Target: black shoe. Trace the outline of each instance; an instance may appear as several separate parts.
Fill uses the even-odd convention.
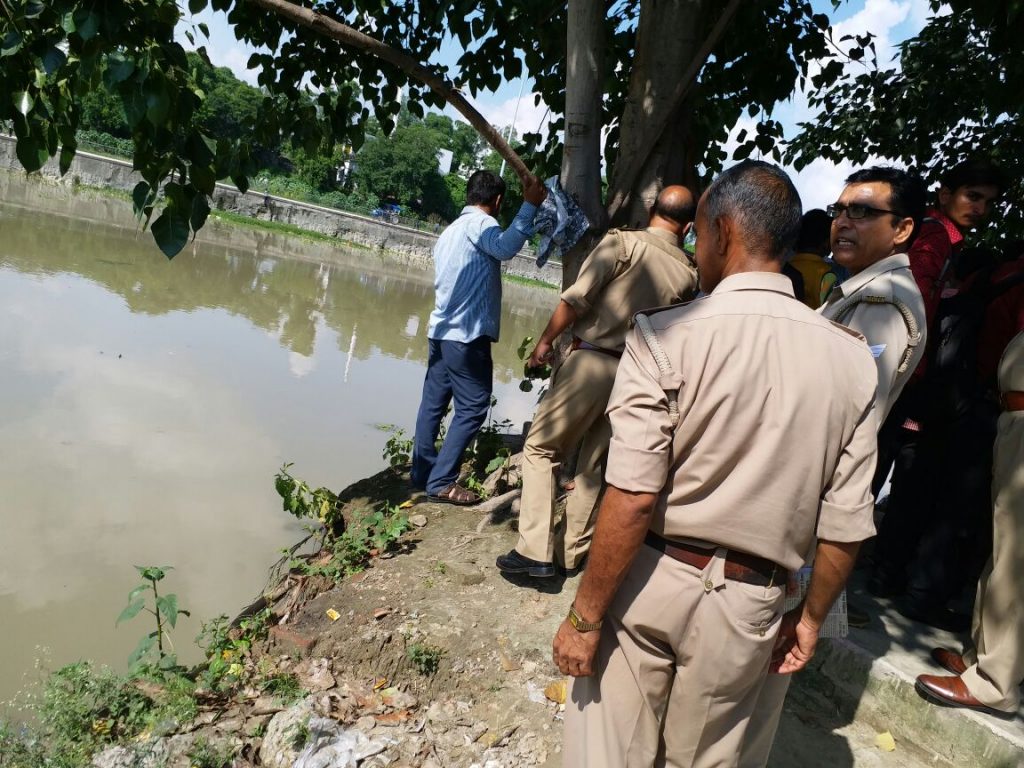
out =
[[[906,618],[952,633],[959,633],[966,632],[970,627],[971,617],[964,614],[959,614],[945,607],[924,607],[911,600],[903,600],[897,607],[897,611]]]
[[[555,576],[555,568],[553,563],[536,561],[523,556],[514,549],[504,555],[499,556],[496,560],[496,567],[504,573],[515,574],[525,574],[537,578],[549,578]]]

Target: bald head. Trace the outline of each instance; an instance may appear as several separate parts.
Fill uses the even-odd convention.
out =
[[[677,235],[681,235],[686,226],[693,222],[696,209],[696,202],[692,193],[686,187],[679,185],[672,185],[664,188],[659,194],[651,210],[650,226],[658,227],[674,231]]]

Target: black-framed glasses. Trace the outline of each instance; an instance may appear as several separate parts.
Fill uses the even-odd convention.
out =
[[[854,203],[850,204],[834,203],[826,207],[826,212],[830,218],[837,219],[841,215],[845,213],[847,217],[853,220],[857,220],[877,216],[883,214],[890,214],[901,217],[904,215],[895,211],[877,208],[862,204]]]

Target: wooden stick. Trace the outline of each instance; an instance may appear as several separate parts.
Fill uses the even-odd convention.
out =
[[[416,80],[429,87],[462,114],[469,122],[511,166],[520,177],[530,174],[524,162],[495,129],[451,83],[410,56],[311,8],[302,7],[286,0],[246,0],[256,6],[265,9],[312,30],[316,33],[375,56],[395,66]]]

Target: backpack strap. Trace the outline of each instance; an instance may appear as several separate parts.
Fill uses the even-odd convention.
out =
[[[660,373],[659,384],[666,393],[669,409],[670,422],[673,429],[677,426],[680,417],[678,403],[678,393],[679,377],[674,370],[663,347],[658,339],[648,315],[643,313],[638,313],[635,317],[635,323],[648,347]]]
[[[914,349],[921,341],[922,334],[912,313],[905,303],[898,299],[879,296],[865,295],[859,295],[842,307],[834,318],[835,322],[845,325],[845,320],[860,303],[879,305],[887,304],[895,307],[899,312],[907,328],[908,334],[908,341],[900,360],[897,372],[902,374],[908,369]]]

